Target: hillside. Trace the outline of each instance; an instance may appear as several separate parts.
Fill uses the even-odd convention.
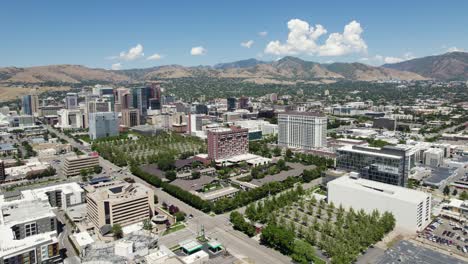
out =
[[[396,69],[396,70],[412,72],[416,73],[427,78],[446,81],[457,80],[468,80],[468,53],[464,52],[453,52],[445,54],[414,59],[394,64],[386,64],[382,66],[385,68]]]
[[[420,80],[424,78],[418,74],[380,67],[374,67],[358,63],[344,63],[322,64],[288,56],[273,62],[265,62],[252,59],[228,63],[218,64],[214,66],[205,66],[187,67],[179,65],[168,65],[142,69],[114,70],[95,69],[77,65],[57,65],[22,68],[9,67],[0,69],[0,82],[6,85],[21,83],[27,84],[53,82],[70,84],[92,82],[117,83],[138,82],[157,79],[169,79],[189,77],[226,78],[239,78],[249,82],[266,83],[276,83],[280,82],[293,83],[299,80],[305,81],[326,82],[345,79],[349,80],[366,81],[398,79],[403,80]]]

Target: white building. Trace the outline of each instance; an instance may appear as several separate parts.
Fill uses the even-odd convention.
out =
[[[396,220],[396,227],[406,231],[414,232],[423,230],[431,221],[431,195],[423,192],[401,187],[355,177],[344,176],[328,183],[328,202],[332,202],[337,206],[341,205],[348,210],[351,206],[355,210],[363,209],[365,212],[370,213],[374,210],[378,210],[381,214],[387,211],[393,214]]]
[[[425,151],[424,152],[424,164],[427,165],[434,167],[437,167],[443,164],[444,155],[444,151],[443,149],[435,148],[430,148]]]
[[[68,129],[77,128],[84,128],[85,125],[83,112],[79,109],[62,109],[57,112],[57,113],[59,121],[58,126],[62,128]]]
[[[319,113],[307,112],[286,112],[278,114],[278,144],[283,147],[303,149],[307,150],[319,148],[326,146],[326,141],[327,117]]]

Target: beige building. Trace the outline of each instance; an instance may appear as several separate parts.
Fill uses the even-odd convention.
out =
[[[95,166],[99,166],[99,156],[97,155],[83,155],[79,156],[73,157],[68,157],[66,158],[64,163],[63,170],[64,175],[68,177],[75,176],[79,175],[81,170],[84,169],[91,169],[95,167]]]
[[[123,226],[141,222],[146,219],[150,219],[154,213],[154,194],[151,189],[139,183],[130,184],[125,182],[116,181],[93,185],[89,185],[85,187],[87,203],[87,214],[88,218],[98,230],[105,225],[110,225],[119,224]]]

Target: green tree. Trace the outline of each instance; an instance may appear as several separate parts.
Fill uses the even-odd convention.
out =
[[[273,150],[273,156],[277,157],[280,156],[281,156],[281,149],[279,147],[275,147]]]
[[[180,211],[174,214],[174,215],[176,219],[177,222],[180,222],[185,220],[185,213]]]
[[[449,186],[446,185],[443,190],[443,194],[446,196],[448,196],[450,194],[450,190]]]
[[[102,172],[102,167],[98,165],[97,165],[93,167],[93,172],[97,174],[98,174]]]
[[[452,193],[453,196],[457,196],[458,192],[457,189],[454,189]]]
[[[170,181],[174,181],[177,177],[177,175],[175,171],[172,170],[165,173],[166,180],[167,178]]]
[[[261,238],[261,243],[265,245],[273,248],[278,250],[282,253],[286,255],[290,255],[293,251],[294,241],[295,237],[293,233],[286,229],[273,225],[268,224],[262,231]]]
[[[314,249],[310,244],[303,240],[295,240],[294,243],[293,248],[293,252],[291,256],[294,261],[298,263],[305,264],[311,263],[315,258]]]
[[[112,231],[114,238],[119,239],[123,237],[123,233],[122,228],[120,224],[114,224],[112,227]]]
[[[468,193],[465,191],[464,191],[459,195],[459,199],[462,200],[468,200]]]
[[[150,219],[145,219],[143,222],[143,229],[149,231],[153,230],[152,229],[152,224]]]

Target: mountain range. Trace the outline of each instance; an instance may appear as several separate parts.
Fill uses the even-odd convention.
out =
[[[203,66],[187,67],[179,65],[168,65],[142,69],[114,70],[96,69],[78,65],[57,65],[30,67],[25,68],[9,67],[0,68],[0,84],[43,83],[49,82],[70,83],[100,82],[115,83],[121,83],[138,82],[157,79],[168,79],[188,77],[238,78],[244,81],[251,81],[261,83],[293,83],[299,80],[309,82],[331,82],[339,80],[367,81],[384,80],[416,80],[433,79],[446,81],[451,80],[468,80],[468,53],[460,52],[453,52],[435,56],[424,57],[393,64],[386,64],[379,67],[358,63],[331,63],[327,64],[308,61],[289,56],[276,61],[269,62],[252,59],[238,61],[234,62],[217,64],[213,66]]]

